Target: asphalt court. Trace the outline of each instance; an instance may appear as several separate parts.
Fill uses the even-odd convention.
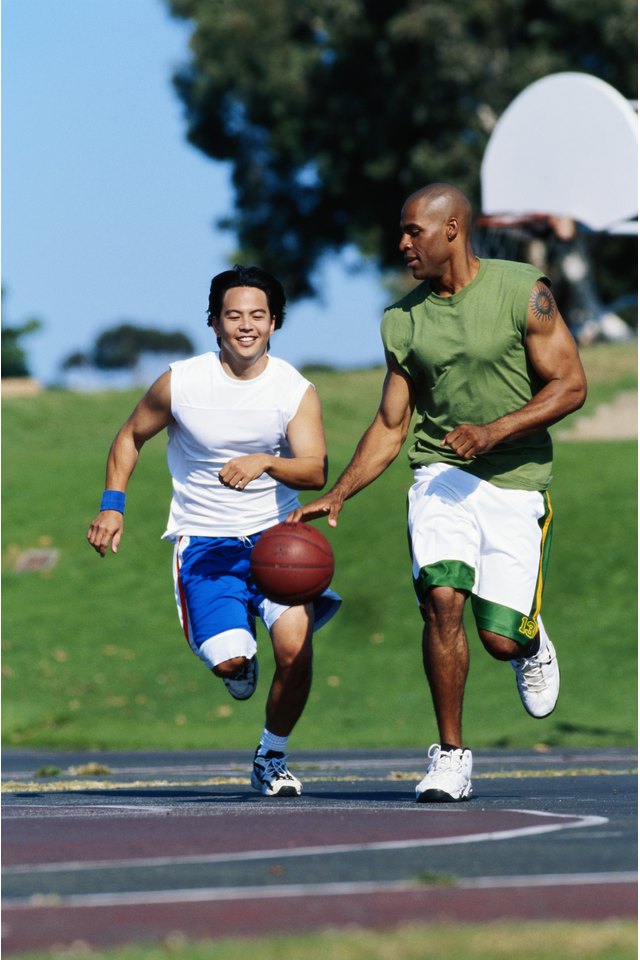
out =
[[[262,798],[249,787],[251,754],[241,751],[166,753],[58,753],[6,750],[3,755],[3,949],[8,953],[82,941],[96,947],[181,933],[198,939],[345,926],[391,927],[406,921],[521,919],[599,919],[635,916],[637,904],[637,756],[632,750],[474,751],[474,799],[462,804],[415,804],[414,787],[426,768],[426,750],[291,752],[289,764],[304,784],[303,796],[293,799]],[[34,773],[47,767],[59,767],[60,776],[39,779]]]

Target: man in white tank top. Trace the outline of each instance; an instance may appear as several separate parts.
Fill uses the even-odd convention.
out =
[[[258,678],[255,620],[259,615],[270,634],[276,667],[267,699],[265,727],[254,759],[252,786],[266,796],[299,796],[302,786],[286,765],[287,741],[306,704],[311,684],[312,634],[337,612],[341,599],[329,589],[314,605],[287,607],[270,601],[260,593],[250,577],[250,552],[259,535],[299,507],[296,490],[322,488],[326,482],[327,458],[320,402],[314,387],[289,364],[268,354],[270,335],[282,325],[286,304],[283,288],[275,278],[256,267],[236,267],[213,278],[209,298],[209,324],[216,334],[219,350],[176,363],[154,383],[117,434],[108,456],[105,489],[99,513],[89,528],[87,540],[101,556],[117,551],[122,537],[125,492],[143,443],[166,428],[169,436],[167,455],[174,491],[164,538],[174,543],[174,585],[179,618],[191,649],[224,683],[233,697],[246,700],[254,692]]]

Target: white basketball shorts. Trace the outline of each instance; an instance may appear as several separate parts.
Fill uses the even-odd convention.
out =
[[[552,512],[548,494],[543,492],[499,488],[454,466],[440,463],[416,469],[408,497],[408,523],[413,565],[414,586],[422,612],[429,589],[438,586],[448,586],[469,592],[477,627],[505,636],[525,645],[536,635],[552,534]]]

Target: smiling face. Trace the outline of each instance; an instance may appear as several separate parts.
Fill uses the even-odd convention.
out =
[[[231,287],[224,294],[220,315],[211,319],[215,333],[220,340],[221,361],[233,375],[239,377],[258,376],[266,366],[269,340],[275,328],[276,319],[270,312],[266,294],[258,287]]]

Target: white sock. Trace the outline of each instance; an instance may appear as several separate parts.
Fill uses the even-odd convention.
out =
[[[261,737],[258,752],[263,755],[270,751],[281,753],[285,753],[288,741],[288,736],[282,737],[270,733],[265,726]]]

